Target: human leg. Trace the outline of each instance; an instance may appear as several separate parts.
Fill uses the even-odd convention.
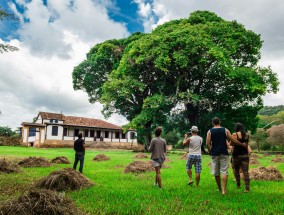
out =
[[[229,156],[227,155],[221,155],[220,158],[220,171],[222,175],[222,194],[225,195],[226,193],[226,189],[228,177],[229,160]]]
[[[77,154],[75,154],[75,160],[73,165],[73,169],[75,169],[75,171],[79,160],[77,156]]]
[[[215,180],[219,191],[221,191],[221,186],[220,175],[220,171],[219,156],[212,156],[211,169],[211,174],[215,176]]]
[[[215,175],[215,180],[219,191],[221,192],[222,191],[221,188],[221,182],[220,175],[216,176]]]
[[[249,157],[244,157],[241,161],[241,167],[243,171],[244,178],[245,188],[245,192],[248,192],[250,189],[250,185],[249,170]]]
[[[82,174],[84,162],[84,154],[82,154],[81,156],[80,154],[79,161],[80,159],[80,163],[79,172],[81,172]]]
[[[193,163],[193,159],[191,155],[189,155],[188,158],[186,165],[187,173],[189,178],[188,185],[191,185],[193,183],[192,176],[192,169],[191,171]]]
[[[155,168],[156,174],[156,183],[160,186],[158,187],[162,188],[162,184],[160,172],[160,166],[156,166]]]
[[[234,172],[235,180],[236,178],[237,187],[240,187],[240,172],[241,162],[241,158],[236,156],[237,157],[233,157]]]
[[[196,176],[195,174],[196,187],[198,188],[200,180],[200,174],[202,170],[202,160],[201,155],[197,155],[196,157],[195,155],[195,163],[194,161],[195,170]]]

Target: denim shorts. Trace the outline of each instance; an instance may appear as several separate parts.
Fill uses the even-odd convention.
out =
[[[192,165],[194,165],[195,169],[196,174],[197,173],[201,173],[202,169],[202,156],[200,155],[189,155],[186,163],[186,168],[187,170],[191,170],[192,169]]]

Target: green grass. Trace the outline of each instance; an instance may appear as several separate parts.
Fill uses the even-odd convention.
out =
[[[167,164],[172,168],[166,169],[162,169],[162,181],[164,186],[162,190],[153,186],[155,172],[133,175],[135,174],[125,174],[124,169],[130,162],[134,161],[135,153],[127,151],[115,151],[87,150],[85,158],[84,174],[96,184],[93,187],[79,191],[66,193],[76,204],[81,209],[87,213],[92,214],[284,214],[284,181],[279,182],[271,181],[251,181],[251,190],[248,194],[243,193],[243,189],[236,189],[236,187],[231,170],[230,171],[226,196],[222,196],[217,190],[214,178],[210,174],[210,169],[207,165],[210,161],[210,156],[203,156],[203,169],[199,189],[187,185],[188,180],[185,168],[185,160],[180,160],[180,155],[171,153],[168,157],[173,161]],[[8,174],[0,173],[0,201],[4,201],[18,196],[31,187],[35,181],[47,175],[52,171],[67,167],[72,167],[72,164],[56,164],[51,167],[33,168],[23,168],[23,173]],[[0,146],[0,157],[15,158],[19,159],[29,156],[41,156],[51,159],[57,156],[67,156],[72,163],[74,161],[74,153],[72,149],[45,149],[18,147],[10,147]],[[275,165],[284,176],[284,163],[270,163],[273,156],[258,158],[263,166]],[[102,153],[110,157],[110,160],[101,162],[93,162],[92,158]],[[253,165],[251,168],[257,167],[259,165]],[[142,159],[146,161],[150,159]]]

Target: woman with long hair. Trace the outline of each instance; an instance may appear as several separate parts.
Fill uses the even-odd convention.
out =
[[[250,188],[249,167],[249,156],[251,152],[250,147],[246,148],[238,146],[234,146],[232,150],[233,150],[232,155],[232,160],[234,169],[234,173],[238,189],[239,187],[240,189],[240,169],[242,169],[244,177],[245,187],[244,193],[249,192]],[[239,141],[239,142],[244,143],[248,145],[249,141],[249,136],[245,131],[244,126],[240,123],[236,123],[235,126],[235,133],[233,133],[233,137]]]

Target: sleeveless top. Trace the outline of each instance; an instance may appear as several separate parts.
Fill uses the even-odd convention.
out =
[[[241,146],[234,146],[234,149],[232,155],[235,156],[244,155],[248,155],[248,150],[245,148]],[[239,142],[248,144],[248,138],[246,139],[245,137],[239,138],[237,133],[236,132],[237,138],[237,139]]]
[[[226,140],[227,142],[226,128],[222,127],[218,128],[212,128],[209,130],[211,134],[211,141],[212,145],[211,152],[211,156],[225,155],[229,155],[227,148]]]

